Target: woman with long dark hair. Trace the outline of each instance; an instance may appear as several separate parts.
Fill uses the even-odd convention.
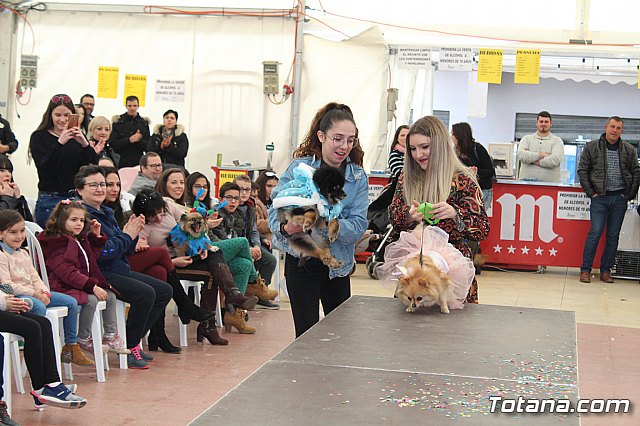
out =
[[[278,219],[277,209],[273,208],[269,210],[269,224],[273,234],[273,245],[286,252],[285,271],[297,338],[319,321],[319,305],[321,301],[325,316],[350,297],[350,273],[353,267],[355,246],[367,228],[368,186],[367,177],[362,167],[364,153],[358,141],[358,132],[351,109],[346,104],[328,103],[317,112],[303,141],[293,154],[293,161],[281,177],[277,187],[272,191],[272,199],[275,200],[282,187],[294,179],[293,170],[302,164],[316,168],[329,166],[341,169],[345,176],[346,182],[343,188],[347,195],[342,201],[343,209],[339,216],[340,228],[337,240],[331,244],[331,252],[334,257],[343,262],[343,267],[331,269],[316,258],[309,259],[303,267],[299,266],[299,254],[288,245],[288,237],[302,231],[302,227],[289,222],[283,225]]]
[[[402,170],[404,165],[404,159],[406,148],[406,138],[410,127],[406,125],[401,125],[396,130],[393,141],[390,148],[390,152],[388,162],[388,167],[390,171],[392,179],[396,179]]]
[[[475,141],[472,134],[472,130],[469,124],[465,122],[453,124],[451,132],[451,137],[459,157],[464,164],[476,173],[479,185],[482,190],[485,207],[488,208],[492,201],[492,184],[495,179],[495,171],[491,158],[483,145]]]
[[[83,134],[79,126],[68,127],[69,116],[75,113],[75,106],[69,96],[65,94],[57,94],[50,99],[39,126],[32,134],[29,145],[29,156],[33,159],[37,169],[38,177],[38,196],[35,209],[35,218],[37,223],[44,228],[51,211],[62,200],[68,198],[69,191],[74,189],[74,176],[83,165],[96,164],[105,144],[98,144],[91,146]]]

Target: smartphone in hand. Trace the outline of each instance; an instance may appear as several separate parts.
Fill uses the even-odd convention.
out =
[[[67,128],[69,128],[78,127],[79,123],[79,115],[77,114],[70,114],[68,117]]]

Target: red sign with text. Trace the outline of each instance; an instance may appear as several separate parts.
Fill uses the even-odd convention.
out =
[[[580,188],[537,185],[494,183],[492,213],[490,220],[491,229],[488,238],[481,242],[482,252],[490,257],[487,263],[515,265],[532,265],[578,267],[582,264],[583,248],[590,225],[589,214],[589,200]],[[604,244],[602,238],[595,256],[593,267],[598,268]]]

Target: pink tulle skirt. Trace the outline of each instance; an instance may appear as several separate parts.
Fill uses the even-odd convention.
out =
[[[395,287],[398,279],[402,274],[396,266],[404,266],[404,262],[420,254],[420,248],[421,242],[423,247],[423,256],[429,256],[440,269],[448,276],[452,283],[452,291],[454,298],[449,307],[453,309],[462,309],[470,287],[475,275],[475,269],[472,261],[463,256],[461,252],[448,242],[448,234],[438,227],[432,226],[425,226],[421,236],[422,227],[418,226],[413,232],[401,232],[399,240],[391,244],[385,249],[384,264],[377,268],[377,275],[385,287]]]

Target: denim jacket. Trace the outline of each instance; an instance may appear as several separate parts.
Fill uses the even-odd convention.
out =
[[[362,168],[356,165],[348,158],[345,173],[345,183],[344,190],[347,195],[342,201],[343,210],[339,217],[340,225],[340,230],[338,238],[331,246],[331,252],[335,258],[341,260],[344,264],[341,269],[329,269],[329,278],[348,276],[353,268],[355,246],[367,228],[368,192],[368,180],[366,174]],[[273,233],[272,244],[277,248],[295,257],[300,256],[288,246],[287,238],[280,233],[280,223],[277,216],[277,209],[269,208],[269,226]],[[295,159],[280,178],[278,185],[274,189],[270,198],[274,199],[283,186],[294,178],[292,172],[300,162],[315,168],[321,167],[321,159],[314,156]]]

